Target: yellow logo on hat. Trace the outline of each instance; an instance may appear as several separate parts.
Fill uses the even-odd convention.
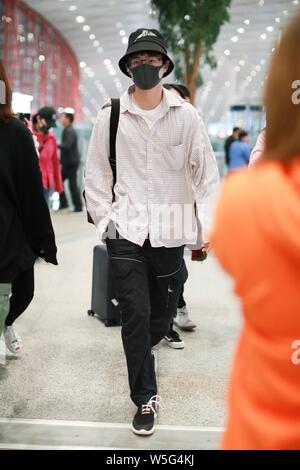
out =
[[[144,37],[150,36],[155,37],[157,37],[157,35],[151,31],[149,30],[143,30],[143,32],[137,37],[135,41],[136,41],[141,38]]]

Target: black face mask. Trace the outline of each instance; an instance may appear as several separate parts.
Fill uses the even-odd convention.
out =
[[[161,78],[159,77],[159,73],[163,65],[159,66],[155,66],[147,64],[142,64],[136,67],[130,68],[133,76],[133,81],[138,88],[144,90],[149,90],[153,88],[160,82]]]

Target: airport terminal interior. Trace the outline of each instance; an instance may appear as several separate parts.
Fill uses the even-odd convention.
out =
[[[186,246],[184,256],[189,277],[185,284],[184,295],[190,318],[196,327],[187,331],[174,326],[182,341],[183,348],[174,347],[164,339],[154,347],[157,394],[162,398],[154,434],[143,439],[131,432],[131,424],[136,408],[130,397],[126,360],[122,343],[120,325],[107,326],[98,315],[91,315],[92,301],[94,248],[100,241],[94,225],[88,223],[86,207],[82,198],[82,210],[75,207],[69,179],[64,183],[66,199],[63,206],[57,190],[50,192],[48,203],[56,239],[58,267],[39,259],[35,263],[35,295],[28,308],[15,322],[15,328],[22,341],[22,350],[10,352],[3,334],[0,341],[0,449],[219,449],[222,434],[226,425],[230,374],[237,344],[243,322],[241,301],[235,293],[233,278],[226,274],[212,249],[204,261],[192,259],[192,251]],[[50,128],[59,146],[63,142],[63,128],[59,118],[61,114],[74,116],[74,127],[78,140],[80,163],[76,176],[80,194],[83,190],[88,149],[93,127],[104,103],[123,94],[133,81],[119,69],[118,63],[128,47],[131,33],[139,29],[161,29],[160,3],[143,0],[0,0],[0,53],[13,93],[13,112],[34,116],[44,107],[53,107],[57,114],[56,127]],[[269,64],[284,28],[300,9],[300,0],[232,0],[219,2],[226,11],[229,17],[223,20],[211,50],[215,64],[214,68],[203,56],[200,62],[201,79],[191,100],[207,129],[221,179],[228,173],[224,145],[235,126],[246,133],[249,155],[266,123],[263,95]],[[164,83],[183,83],[174,70]],[[180,12],[187,23],[191,21],[190,10]],[[185,39],[176,35],[178,46],[183,46]],[[176,53],[170,47],[169,55],[172,59]],[[203,1],[207,9],[213,2]]]

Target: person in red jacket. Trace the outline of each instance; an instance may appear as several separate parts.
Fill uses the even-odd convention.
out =
[[[39,110],[33,121],[34,125],[34,133],[38,139],[40,159],[39,160],[40,168],[42,175],[42,180],[45,198],[48,204],[52,193],[56,192],[60,193],[63,192],[63,187],[60,163],[58,153],[58,148],[56,139],[53,133],[49,132],[50,128],[56,127],[56,112],[54,108],[50,107],[44,107]]]

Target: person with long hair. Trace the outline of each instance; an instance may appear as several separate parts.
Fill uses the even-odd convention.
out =
[[[53,264],[57,265],[55,239],[49,212],[43,193],[43,189],[37,154],[32,135],[25,125],[14,116],[11,105],[12,95],[7,76],[2,62],[0,60],[0,82],[5,92],[5,97],[0,102],[0,231],[0,336],[4,327],[4,335],[7,348],[15,354],[21,350],[21,341],[14,328],[14,322],[26,309],[33,298],[34,290],[34,264],[36,259],[40,257]]]
[[[212,240],[213,248],[223,267],[234,278],[236,294],[241,298],[244,320],[230,380],[228,421],[222,444],[223,449],[300,449],[300,243],[300,106],[292,98],[293,90],[292,85],[300,71],[300,15],[298,14],[284,31],[272,59],[267,81],[264,100],[268,115],[265,148],[259,163],[250,171],[233,172],[225,182],[217,211]]]

